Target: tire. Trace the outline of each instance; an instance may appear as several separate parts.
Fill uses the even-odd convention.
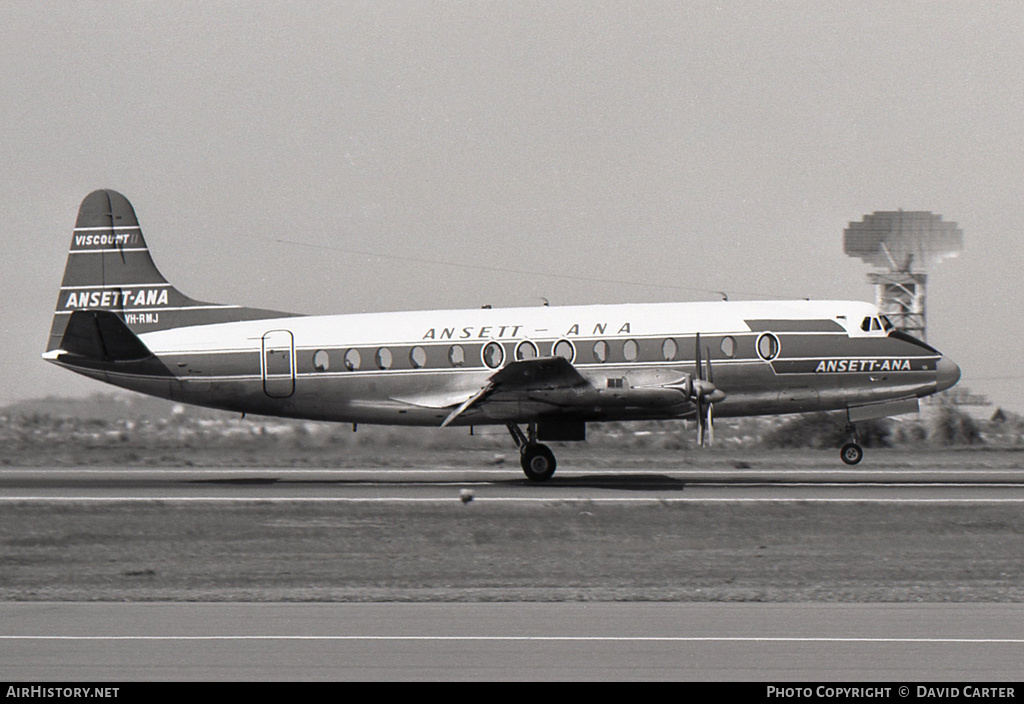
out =
[[[840,456],[843,462],[848,465],[856,465],[863,459],[864,453],[860,445],[853,443],[848,443],[841,448],[840,452]]]
[[[525,445],[521,455],[521,466],[528,479],[537,482],[542,482],[551,478],[556,468],[556,461],[554,455],[548,447],[542,444]]]

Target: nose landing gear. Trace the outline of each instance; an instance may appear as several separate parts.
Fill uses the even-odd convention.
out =
[[[843,462],[848,465],[856,465],[862,460],[864,453],[862,448],[859,444],[851,442],[844,445],[840,451],[840,456]]]
[[[852,441],[844,445],[840,451],[840,457],[843,462],[848,465],[856,465],[863,459],[864,453],[863,449],[860,444],[859,434],[854,424],[848,423],[847,430],[851,436]]]

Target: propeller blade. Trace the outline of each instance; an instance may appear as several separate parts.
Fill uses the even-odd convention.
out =
[[[707,414],[706,418],[707,426],[707,446],[709,447],[713,446],[714,441],[713,418],[713,403],[707,403]]]
[[[696,371],[695,376],[700,380],[704,380],[702,367],[700,347],[700,333],[697,331],[695,342],[695,363]]]
[[[698,396],[697,403],[697,412],[696,416],[697,432],[697,441],[698,447],[704,447],[705,441],[705,420],[702,408],[703,404]]]

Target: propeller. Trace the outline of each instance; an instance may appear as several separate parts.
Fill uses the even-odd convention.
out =
[[[662,385],[663,387],[678,390],[696,405],[697,435],[698,444],[703,448],[713,444],[714,433],[713,424],[713,404],[726,398],[726,394],[715,386],[710,347],[706,348],[707,358],[702,360],[700,332],[695,335],[695,353],[694,357],[695,371],[693,375],[687,374],[676,380]]]
[[[714,383],[710,349],[707,347],[707,356],[702,365],[700,335],[698,331],[695,340],[695,372],[691,397],[696,405],[696,413],[698,436],[698,444],[702,447],[707,447],[713,444],[714,435],[713,426],[713,401],[725,399],[725,394],[716,388]]]

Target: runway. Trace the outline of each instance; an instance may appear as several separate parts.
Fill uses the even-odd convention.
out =
[[[139,500],[220,501],[243,500],[282,501],[466,501],[518,501],[584,500],[603,502],[647,502],[795,501],[830,502],[859,501],[897,503],[922,501],[1024,503],[1024,470],[1002,468],[910,468],[854,469],[817,468],[713,469],[660,469],[653,471],[630,469],[562,470],[550,481],[540,484],[528,481],[511,468],[421,468],[399,469],[365,468],[327,469],[265,468],[42,468],[0,468],[0,500],[63,501]]]
[[[630,680],[797,682],[989,682],[1018,680],[1024,656],[1024,612],[1019,603],[907,603],[915,590],[946,600],[974,592],[1005,596],[1019,581],[1017,503],[1024,503],[1024,482],[1012,456],[999,461],[857,468],[804,465],[563,469],[550,481],[535,485],[511,467],[437,467],[378,469],[49,467],[0,469],[0,504],[8,507],[12,552],[30,599],[60,585],[76,599],[105,598],[75,586],[94,584],[105,594],[140,594],[130,602],[33,601],[0,603],[0,662],[9,681]],[[409,601],[439,593],[463,594],[455,603],[353,603],[328,595],[334,603],[190,602],[196,585],[229,596],[288,593],[280,574],[311,593],[377,595]],[[757,595],[770,587],[774,593],[822,594],[821,602],[723,603],[714,595]],[[586,594],[646,593],[686,594],[678,600],[586,601]],[[536,583],[541,602],[488,600],[475,595],[527,593]],[[147,584],[164,585],[175,601],[147,602]],[[826,603],[830,595],[865,594],[876,603]],[[202,505],[236,504],[246,525]],[[641,520],[640,543],[616,533]],[[704,512],[663,509],[686,503],[709,505]],[[333,502],[350,507],[327,515],[315,507]],[[50,506],[60,506],[61,524],[52,528]],[[492,506],[481,514],[444,506]],[[763,504],[754,515],[727,508]],[[224,578],[238,579],[238,587],[218,588]],[[785,507],[826,505],[793,514]],[[41,521],[22,530],[20,521],[35,516]],[[920,507],[890,512],[888,504]],[[406,503],[438,508],[405,510]],[[133,537],[121,546],[117,530]],[[505,591],[492,591],[502,575]]]
[[[531,680],[655,680],[783,682],[858,681],[911,685],[916,682],[987,682],[1019,680],[1024,650],[1024,610],[1015,604],[901,604],[513,603],[444,604],[0,603],[0,659],[8,681],[192,681],[435,680],[458,681]]]

